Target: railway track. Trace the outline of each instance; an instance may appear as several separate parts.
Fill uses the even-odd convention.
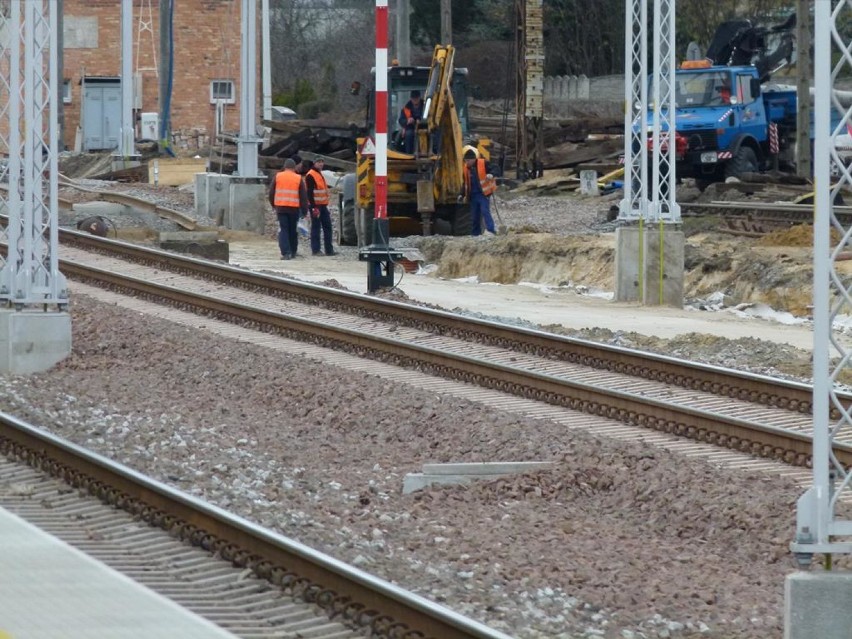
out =
[[[165,252],[105,240],[63,230],[62,271],[71,278],[289,338],[330,347],[372,359],[550,404],[801,466],[810,463],[812,388],[807,385],[524,329],[256,273]],[[852,441],[837,441],[836,452],[842,463],[852,463]],[[852,396],[844,396],[843,401],[852,405]]]
[[[712,202],[688,202],[680,205],[684,215],[715,215],[721,218],[720,230],[754,236],[758,236],[797,225],[813,223],[813,204],[797,204],[781,202],[758,202],[714,201]],[[834,216],[845,225],[852,224],[852,207],[836,205],[833,209]]]
[[[361,636],[368,628],[372,636],[390,639],[406,637],[441,639],[510,639],[506,635],[302,545],[153,480],[5,414],[0,414],[0,456],[0,496],[1,506],[243,638],[259,639],[269,637],[310,637],[314,639],[348,639]]]

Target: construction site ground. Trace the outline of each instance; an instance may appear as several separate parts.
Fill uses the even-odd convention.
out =
[[[516,190],[500,192],[494,215],[499,234],[475,238],[433,237],[393,238],[394,247],[417,250],[421,259],[415,272],[397,265],[397,287],[381,295],[598,340],[712,363],[798,378],[810,377],[812,341],[811,302],[812,276],[812,232],[810,226],[799,226],[755,238],[723,233],[718,217],[685,217],[683,225],[686,237],[684,308],[651,307],[613,301],[616,222],[607,221],[621,196],[619,191],[601,197],[567,193],[539,195],[564,178],[557,173]],[[219,229],[220,237],[230,242],[230,263],[366,293],[366,264],[358,261],[356,247],[336,247],[336,257],[312,256],[306,239],[301,239],[298,259],[280,262],[276,239],[277,223],[270,209],[264,236]],[[154,194],[159,202],[191,213],[191,188],[153,187],[148,185],[116,184],[104,187]],[[119,213],[113,219],[120,238],[155,245],[159,230],[169,230],[163,223],[144,225]],[[681,189],[684,199],[719,198],[710,190],[702,194],[687,184]],[[87,196],[64,188],[61,193],[82,204]],[[86,209],[76,204],[74,214],[63,216],[68,225]],[[838,268],[852,271],[852,262],[840,262]]]

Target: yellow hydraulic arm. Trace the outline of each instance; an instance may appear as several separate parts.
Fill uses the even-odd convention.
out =
[[[424,99],[423,120],[427,126],[418,130],[417,155],[429,157],[436,149],[439,159],[435,167],[434,182],[434,193],[436,201],[445,203],[455,199],[462,189],[463,175],[463,144],[462,131],[456,110],[452,93],[451,81],[454,69],[454,48],[450,45],[437,45],[434,50],[428,84]],[[433,144],[438,146],[433,150]]]

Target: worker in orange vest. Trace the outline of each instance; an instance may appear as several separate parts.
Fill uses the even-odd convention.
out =
[[[311,217],[311,226],[310,239],[312,254],[317,257],[322,254],[320,250],[320,233],[322,232],[325,255],[330,256],[335,255],[332,242],[332,229],[331,216],[328,206],[330,199],[330,193],[322,171],[324,167],[324,161],[321,157],[311,163],[309,159],[302,162],[307,164],[305,176],[305,182]]]
[[[293,159],[286,159],[283,170],[277,173],[274,179],[271,183],[268,196],[270,204],[274,207],[278,220],[280,229],[278,235],[279,246],[282,260],[289,260],[296,257],[298,245],[298,223],[300,216],[307,215],[308,203],[306,189],[303,178],[296,171],[296,164]]]
[[[410,98],[403,107],[398,118],[398,123],[402,129],[403,152],[409,154],[413,154],[415,147],[415,141],[417,125],[423,119],[424,104],[421,98],[421,94],[419,90],[412,90],[410,93]]]
[[[492,234],[496,233],[493,219],[490,212],[490,196],[496,191],[496,184],[493,176],[488,172],[486,161],[478,156],[475,150],[468,149],[463,156],[464,162],[464,191],[462,195],[469,201],[470,207],[473,236],[478,236],[482,234],[482,222],[484,221],[485,230]]]

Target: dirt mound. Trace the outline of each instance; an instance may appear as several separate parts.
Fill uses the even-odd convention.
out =
[[[789,246],[804,247],[813,245],[813,226],[802,224],[785,229],[771,232],[756,240],[756,244],[762,246]]]

